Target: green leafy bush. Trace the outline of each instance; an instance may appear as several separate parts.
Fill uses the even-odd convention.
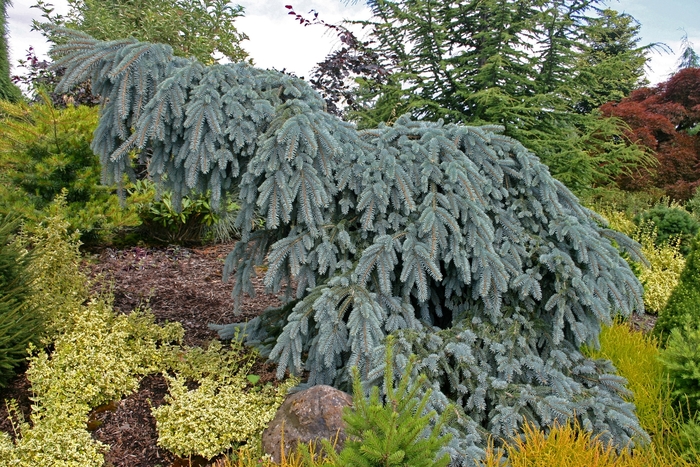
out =
[[[672,330],[665,349],[661,353],[660,359],[669,375],[671,392],[671,405],[675,418],[675,423],[671,428],[672,436],[666,436],[669,446],[695,465],[700,465],[700,321],[688,321],[682,326],[676,327]]]
[[[696,188],[694,192],[693,197],[691,198],[685,203],[684,208],[690,212],[698,219],[700,219],[700,190]],[[697,126],[700,128],[700,125]]]
[[[690,249],[690,243],[700,228],[700,223],[688,212],[680,206],[671,206],[661,203],[649,210],[643,212],[635,217],[635,224],[640,225],[649,222],[655,226],[657,233],[656,244],[661,245],[669,242],[676,238],[680,238],[680,250],[685,255],[689,253]]]
[[[674,328],[682,326],[687,322],[700,323],[700,237],[696,237],[691,243],[691,252],[687,255],[685,266],[680,276],[678,285],[672,292],[666,305],[660,313],[653,330],[654,334],[661,339],[661,344],[665,343]]]
[[[677,435],[673,438],[671,446],[674,449],[688,462],[692,462],[695,466],[700,465],[700,421],[697,417],[679,425]]]
[[[28,344],[37,342],[41,323],[40,315],[27,299],[30,291],[30,277],[27,273],[27,268],[30,258],[27,252],[13,238],[13,233],[18,227],[18,221],[0,216],[0,387],[4,387],[15,373],[15,369],[22,363],[26,361]]]
[[[129,190],[129,204],[135,206],[142,223],[139,231],[143,239],[169,244],[183,244],[200,243],[204,240],[210,238],[214,240],[230,240],[234,231],[233,220],[237,214],[237,205],[229,200],[220,212],[213,210],[208,196],[191,194],[182,198],[179,202],[179,206],[174,203],[172,193],[167,191],[157,197],[155,184],[145,179],[135,182]]]

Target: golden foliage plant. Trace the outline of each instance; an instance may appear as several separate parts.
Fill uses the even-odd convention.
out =
[[[599,337],[600,343],[599,350],[589,351],[592,358],[609,359],[617,369],[619,374],[628,380],[627,388],[633,393],[628,399],[636,405],[638,417],[642,426],[651,436],[662,431],[664,426],[664,404],[668,396],[666,380],[663,365],[659,359],[659,349],[658,342],[653,336],[631,329],[629,325],[623,322],[615,322],[611,327],[603,327]]]
[[[259,447],[243,446],[234,451],[231,455],[219,459],[214,465],[214,467],[334,467],[335,465],[324,454],[323,449],[317,450],[317,443],[301,443],[290,453],[286,453],[282,450],[281,455],[281,459],[279,463],[274,462],[270,456],[266,454],[262,454]]]
[[[607,220],[610,228],[628,235],[641,244],[641,250],[649,265],[633,263],[633,268],[644,287],[644,301],[646,311],[657,314],[665,307],[672,292],[678,284],[681,273],[685,266],[685,259],[681,253],[679,239],[657,245],[657,232],[652,222],[647,222],[637,226],[630,215],[620,210],[599,206],[594,209]]]
[[[642,266],[638,277],[644,288],[644,298],[645,308],[648,312],[659,313],[666,305],[673,291],[679,283],[681,273],[685,266],[686,261],[680,251],[680,244],[678,239],[659,245],[655,244],[657,233],[652,224],[644,223],[638,228],[633,237],[637,241],[642,245],[642,253],[650,263],[649,267]]]
[[[187,355],[182,359],[190,368],[175,367],[176,376],[164,375],[168,381],[169,391],[164,404],[152,410],[156,423],[159,445],[183,458],[197,455],[210,459],[244,442],[254,447],[258,443],[263,430],[274,417],[277,409],[281,405],[288,390],[299,382],[297,378],[290,378],[276,387],[269,383],[265,385],[255,384],[247,377],[253,363],[253,358],[240,359],[242,349],[240,342],[234,341],[232,350],[224,350],[219,342],[214,341],[206,351],[192,350],[193,357]],[[189,376],[203,368],[209,368],[206,373],[197,375],[198,388],[188,389],[187,382],[192,380]]]
[[[660,350],[658,340],[650,334],[634,330],[625,322],[616,322],[612,326],[603,328],[600,337],[600,350],[589,351],[590,357],[609,359],[617,369],[619,374],[628,381],[627,386],[631,393],[629,400],[635,404],[641,426],[651,435],[652,443],[636,448],[632,460],[619,465],[658,466],[683,466],[696,465],[689,455],[682,456],[677,447],[683,444],[684,424],[672,407],[671,389],[667,374],[660,358]]]
[[[94,240],[101,237],[106,238],[118,229],[137,226],[140,222],[133,208],[122,209],[114,188],[100,184],[101,170],[98,156],[92,152],[91,143],[98,120],[98,108],[83,106],[56,107],[46,93],[39,93],[40,101],[33,104],[0,102],[0,212],[18,214],[31,224],[40,222],[46,216],[46,209],[62,190],[67,190],[67,210],[66,219],[73,229],[79,229],[84,240]]]
[[[596,437],[576,426],[566,425],[556,426],[547,434],[527,423],[523,428],[524,435],[514,439],[501,450],[491,447],[487,449],[485,458],[479,465],[483,467],[624,467],[690,467],[694,465],[677,456],[672,459],[666,458],[653,448],[648,447],[632,452],[628,450],[617,451],[613,446],[603,443]]]

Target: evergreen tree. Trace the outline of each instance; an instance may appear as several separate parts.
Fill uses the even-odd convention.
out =
[[[447,444],[450,436],[439,436],[446,419],[447,412],[434,424],[435,412],[427,412],[426,408],[430,399],[431,389],[424,391],[423,396],[418,397],[427,379],[424,374],[416,380],[412,378],[411,365],[410,360],[396,385],[393,364],[393,339],[389,335],[387,342],[383,388],[386,394],[382,397],[378,386],[373,386],[367,399],[357,369],[353,367],[353,406],[344,410],[343,419],[347,426],[346,433],[348,437],[339,456],[333,456],[334,451],[328,440],[324,443],[326,451],[330,453],[333,464],[339,467],[446,467],[450,462],[449,456],[445,453],[440,454],[440,450]]]
[[[601,10],[600,16],[588,18],[582,29],[581,54],[577,59],[575,84],[578,91],[577,96],[579,100],[574,106],[579,113],[589,113],[607,102],[621,100],[626,97],[634,90],[645,84],[644,71],[646,60],[645,51],[661,45],[654,44],[646,46],[638,46],[639,23],[632,16],[610,9]]]
[[[684,34],[681,44],[681,55],[678,64],[677,72],[686,68],[696,68],[700,67],[700,57],[694,49],[693,43],[689,41],[687,34]]]
[[[324,111],[325,102],[301,79],[241,63],[209,66],[173,55],[171,47],[127,40],[100,42],[84,34],[65,31],[73,40],[54,49],[66,71],[61,88],[89,78],[104,102],[93,145],[102,160],[107,183],[133,173],[130,156],[136,151],[158,185],[171,190],[175,201],[188,192],[211,190],[214,208],[234,186],[240,188],[238,224],[242,237],[226,260],[224,275],[234,277],[233,297],[254,293],[251,280],[256,265],[268,262],[264,283],[270,292],[288,291],[289,300],[282,308],[268,310],[243,326],[249,343],[278,364],[278,375],[308,371],[308,383],[350,388],[350,368],[356,366],[365,383],[382,380],[385,336],[397,333],[394,362],[399,373],[405,370],[410,353],[418,356],[411,375],[427,374],[432,389],[426,410],[455,411],[454,421],[445,429],[453,436],[447,449],[454,465],[471,465],[482,456],[488,433],[498,438],[516,435],[527,421],[543,427],[575,418],[586,428],[621,447],[645,437],[631,405],[623,400],[624,384],[608,361],[586,359],[579,349],[582,344],[596,346],[601,323],[643,308],[641,286],[610,240],[635,252],[636,243],[604,226],[604,220],[582,206],[530,151],[495,127],[472,127],[400,117],[391,125],[361,131]],[[252,230],[257,214],[265,217],[265,229]],[[233,332],[234,325],[219,327],[222,337]]]
[[[652,164],[653,159],[626,139],[619,120],[606,120],[593,110],[611,95],[617,96],[642,79],[646,48],[636,46],[636,29],[630,17],[599,9],[600,0],[529,0],[516,2],[499,0],[445,2],[434,0],[377,0],[369,2],[375,16],[364,25],[371,27],[375,53],[384,59],[382,66],[393,73],[388,77],[363,76],[355,104],[360,108],[349,114],[362,127],[372,127],[381,122],[391,122],[407,111],[415,118],[443,119],[449,122],[475,124],[496,124],[504,126],[506,135],[514,137],[540,156],[557,178],[578,193],[613,183],[617,175],[635,168]]]
[[[0,0],[0,99],[15,102],[21,97],[21,91],[10,81],[10,67],[8,46],[7,37],[7,9],[11,4],[11,0]]]

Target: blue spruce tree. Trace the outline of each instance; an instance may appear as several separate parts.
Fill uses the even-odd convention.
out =
[[[605,227],[605,221],[581,205],[568,189],[550,176],[547,168],[518,142],[499,134],[499,127],[472,127],[399,118],[393,125],[361,131],[324,111],[324,101],[301,79],[241,63],[209,66],[173,55],[169,46],[128,40],[101,42],[79,33],[63,31],[72,40],[53,49],[66,71],[62,88],[88,79],[103,100],[101,117],[92,147],[102,160],[105,182],[118,182],[132,173],[130,154],[137,151],[159,187],[173,191],[175,201],[191,191],[210,191],[215,206],[228,190],[239,187],[241,209],[237,221],[242,237],[227,258],[224,274],[234,279],[233,297],[254,293],[250,279],[257,264],[269,263],[264,280],[270,292],[288,291],[289,301],[280,309],[270,309],[245,325],[248,341],[278,364],[278,375],[308,371],[308,384],[330,384],[347,389],[351,384],[351,367],[356,366],[365,382],[381,382],[385,336],[395,334],[394,369],[400,375],[412,354],[417,355],[412,374],[427,374],[432,388],[428,410],[453,410],[449,451],[453,465],[471,465],[481,456],[489,434],[501,439],[516,435],[527,421],[547,430],[552,424],[577,418],[581,426],[622,447],[646,437],[630,404],[623,401],[624,383],[609,362],[587,359],[579,350],[582,345],[597,346],[601,323],[610,323],[612,316],[643,310],[641,286],[611,242],[635,252],[638,244]],[[264,230],[252,230],[257,214],[265,218]],[[232,326],[222,326],[221,335],[232,332]]]

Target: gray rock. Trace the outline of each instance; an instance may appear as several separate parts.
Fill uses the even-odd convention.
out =
[[[262,445],[264,452],[271,455],[275,462],[279,463],[281,459],[282,440],[284,440],[285,456],[293,451],[299,443],[307,443],[325,438],[335,444],[337,450],[341,449],[345,440],[345,426],[342,418],[343,408],[352,404],[352,397],[346,393],[326,385],[318,385],[291,395],[287,398],[277,411],[276,416],[262,434]]]

